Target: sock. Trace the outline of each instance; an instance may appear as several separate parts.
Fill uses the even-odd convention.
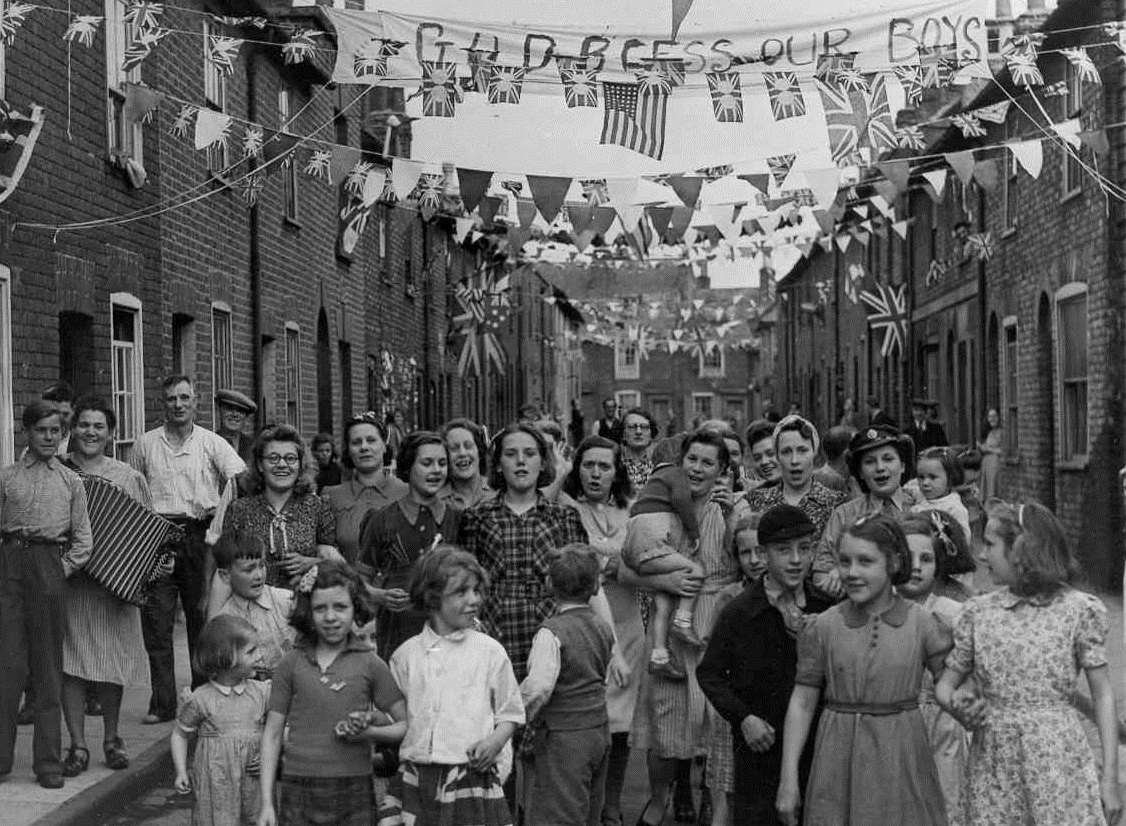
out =
[[[684,609],[678,608],[674,614],[673,623],[675,625],[683,627],[692,627],[692,612]]]
[[[668,650],[665,648],[654,647],[651,653],[650,661],[656,663],[665,663],[669,662],[670,658]]]

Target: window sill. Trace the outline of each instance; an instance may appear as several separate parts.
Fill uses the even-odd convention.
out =
[[[1001,234],[1001,238],[1004,240],[1016,235],[1019,226],[1015,224],[1004,229]]]
[[[1060,199],[1060,203],[1063,204],[1075,199],[1082,194],[1082,188],[1078,187],[1062,195]]]
[[[219,171],[208,169],[208,176],[210,181],[218,185],[219,188],[224,189],[231,189],[231,179],[222,175]]]
[[[292,229],[297,230],[302,229],[302,224],[299,219],[286,215],[283,220],[283,225]]]
[[[1087,456],[1081,456],[1073,459],[1057,461],[1055,464],[1055,470],[1063,472],[1080,472],[1088,470],[1089,466],[1089,460]]]

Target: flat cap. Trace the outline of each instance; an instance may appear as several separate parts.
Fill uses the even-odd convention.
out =
[[[809,516],[799,508],[784,503],[773,506],[763,513],[758,523],[757,536],[759,544],[763,545],[790,540],[817,533],[817,528]]]
[[[217,405],[229,407],[243,412],[249,415],[256,413],[257,409],[257,405],[246,395],[238,391],[231,389],[221,389],[215,392],[215,401]]]

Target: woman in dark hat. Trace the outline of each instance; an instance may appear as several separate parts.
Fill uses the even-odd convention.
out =
[[[837,567],[837,548],[839,540],[847,527],[866,514],[884,513],[897,518],[907,513],[916,501],[902,486],[904,481],[911,476],[914,456],[913,441],[895,428],[885,425],[875,425],[859,431],[850,442],[848,456],[849,471],[861,488],[861,495],[838,506],[830,516],[818,544],[812,570],[812,584],[828,596],[838,599],[844,594]]]

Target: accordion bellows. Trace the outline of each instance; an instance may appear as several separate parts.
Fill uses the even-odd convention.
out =
[[[165,544],[178,529],[174,524],[148,509],[111,481],[98,476],[83,474],[82,478],[86,491],[93,538],[93,551],[83,571],[119,599],[138,605],[142,603],[144,589],[161,560]]]

